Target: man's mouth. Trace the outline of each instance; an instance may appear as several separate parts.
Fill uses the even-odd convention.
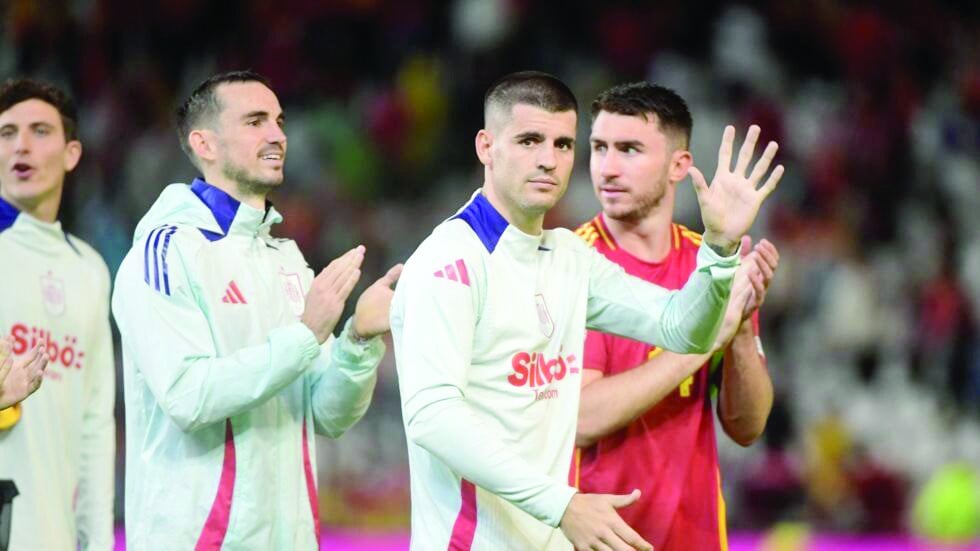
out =
[[[627,192],[626,188],[621,187],[617,186],[600,186],[599,189],[602,195],[611,197],[623,195]]]
[[[35,173],[36,169],[30,165],[25,163],[17,163],[12,166],[12,171],[18,179],[27,179]]]
[[[543,177],[534,178],[529,180],[530,183],[534,183],[544,185],[556,186],[557,182],[551,178]]]

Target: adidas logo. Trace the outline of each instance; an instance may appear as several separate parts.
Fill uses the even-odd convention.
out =
[[[469,287],[470,283],[466,266],[462,259],[457,259],[454,264],[448,264],[441,270],[434,272],[434,276],[438,278],[445,278],[450,280],[459,282]]]
[[[223,303],[238,304],[247,304],[246,300],[235,282],[232,280],[228,285],[222,300]]]

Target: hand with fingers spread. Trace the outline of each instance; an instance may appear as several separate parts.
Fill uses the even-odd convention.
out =
[[[654,550],[652,546],[623,521],[616,510],[632,504],[640,498],[640,490],[634,490],[631,494],[625,495],[577,493],[573,496],[566,509],[559,526],[576,550],[628,551],[635,550],[647,551]]]
[[[43,374],[48,361],[44,346],[40,344],[19,359],[14,357],[11,352],[12,344],[9,337],[0,340],[0,410],[9,407],[22,401],[39,388],[43,379]]]
[[[360,296],[356,305],[352,327],[356,337],[367,339],[390,331],[389,313],[391,303],[394,293],[393,288],[399,277],[403,268],[403,264],[395,264],[388,272],[369,287]]]
[[[315,277],[309,291],[301,321],[309,327],[321,344],[329,337],[336,325],[343,311],[346,301],[361,275],[360,268],[363,261],[365,248],[361,245],[352,249],[343,255],[335,259]]]
[[[751,227],[762,203],[777,186],[784,172],[783,165],[776,166],[760,188],[759,183],[767,173],[778,148],[777,142],[769,142],[759,160],[750,173],[746,176],[760,132],[759,126],[752,125],[740,150],[735,167],[731,169],[731,160],[736,128],[732,126],[725,127],[718,157],[718,167],[709,187],[702,172],[694,166],[690,166],[690,174],[696,191],[705,229],[703,236],[706,243],[720,253],[728,255],[734,251],[740,239]]]

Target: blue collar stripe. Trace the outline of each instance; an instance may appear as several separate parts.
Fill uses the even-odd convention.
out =
[[[225,236],[233,221],[241,203],[218,188],[211,185],[199,178],[195,178],[191,185],[191,189],[211,211],[218,225],[222,231],[222,234],[202,229],[200,231],[211,241],[215,241]]]
[[[489,252],[493,252],[503,233],[509,224],[506,220],[490,203],[482,193],[476,196],[465,209],[451,219],[459,218],[467,222],[480,239]]]
[[[0,198],[0,232],[3,232],[11,227],[20,213],[18,209],[9,203]]]

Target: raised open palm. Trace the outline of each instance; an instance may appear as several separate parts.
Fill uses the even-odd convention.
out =
[[[702,220],[705,228],[704,239],[708,244],[730,253],[736,248],[741,237],[749,230],[757,215],[762,203],[776,187],[784,172],[783,165],[776,166],[760,188],[759,183],[767,173],[778,148],[778,143],[770,141],[759,160],[750,173],[746,175],[760,132],[760,127],[752,125],[740,150],[735,167],[731,169],[731,161],[736,128],[729,126],[725,128],[719,151],[717,169],[709,187],[702,172],[694,166],[690,166],[690,172],[701,210]]]

